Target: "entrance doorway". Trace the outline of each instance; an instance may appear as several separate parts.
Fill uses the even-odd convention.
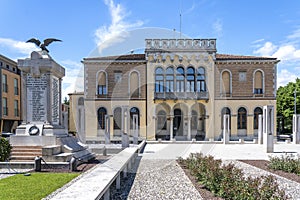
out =
[[[174,112],[173,127],[173,133],[174,137],[177,136],[183,136],[183,118],[182,111],[179,109],[175,109]]]

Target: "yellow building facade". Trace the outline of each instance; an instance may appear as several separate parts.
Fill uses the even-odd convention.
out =
[[[257,137],[258,121],[258,115],[262,113],[262,107],[266,105],[276,106],[276,71],[278,60],[274,58],[218,54],[216,48],[216,39],[145,39],[145,53],[93,58],[85,58],[83,62],[85,70],[85,86],[84,93],[76,97],[73,103],[77,105],[81,104],[82,111],[71,109],[71,112],[81,113],[83,127],[80,132],[85,136],[87,142],[92,141],[104,141],[105,132],[110,131],[111,140],[120,140],[121,134],[125,133],[132,137],[135,125],[138,122],[138,134],[140,139],[155,140],[159,139],[166,140],[218,140],[222,139],[223,119],[224,114],[230,115],[230,138],[234,140],[239,138],[252,139]]]
[[[0,124],[0,132],[15,132],[15,130],[19,124],[21,120],[21,90],[20,71],[17,66],[16,62],[0,54],[0,59],[1,89],[0,91],[2,108],[0,112],[1,121]]]

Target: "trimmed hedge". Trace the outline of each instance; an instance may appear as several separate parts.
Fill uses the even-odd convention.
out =
[[[11,150],[12,149],[11,145],[10,145],[8,140],[2,137],[0,137],[0,161],[3,162],[8,160],[10,156]]]
[[[268,166],[271,169],[277,170],[281,170],[290,173],[294,173],[298,175],[300,175],[300,159],[299,157],[295,157],[291,154],[292,155],[288,155],[279,157],[270,157],[270,162]]]
[[[288,199],[283,190],[279,189],[278,184],[274,176],[264,176],[253,178],[249,176],[247,178],[241,170],[237,168],[231,163],[227,165],[222,165],[222,160],[216,160],[211,156],[204,156],[201,152],[196,154],[191,154],[189,158],[185,159],[180,158],[178,162],[185,166],[186,166],[202,185],[217,196],[227,199],[254,199],[252,200],[261,199]]]

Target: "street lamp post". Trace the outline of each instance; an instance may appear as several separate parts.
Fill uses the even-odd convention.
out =
[[[297,113],[296,109],[296,105],[297,101],[296,103],[297,92],[295,88],[294,93],[294,112],[295,116]]]

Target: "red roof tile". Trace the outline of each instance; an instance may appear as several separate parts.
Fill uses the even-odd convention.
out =
[[[277,60],[277,58],[267,57],[250,56],[238,55],[221,54],[216,54],[216,60]]]
[[[130,54],[126,55],[112,56],[99,57],[91,58],[84,58],[84,60],[145,60],[145,54]]]

